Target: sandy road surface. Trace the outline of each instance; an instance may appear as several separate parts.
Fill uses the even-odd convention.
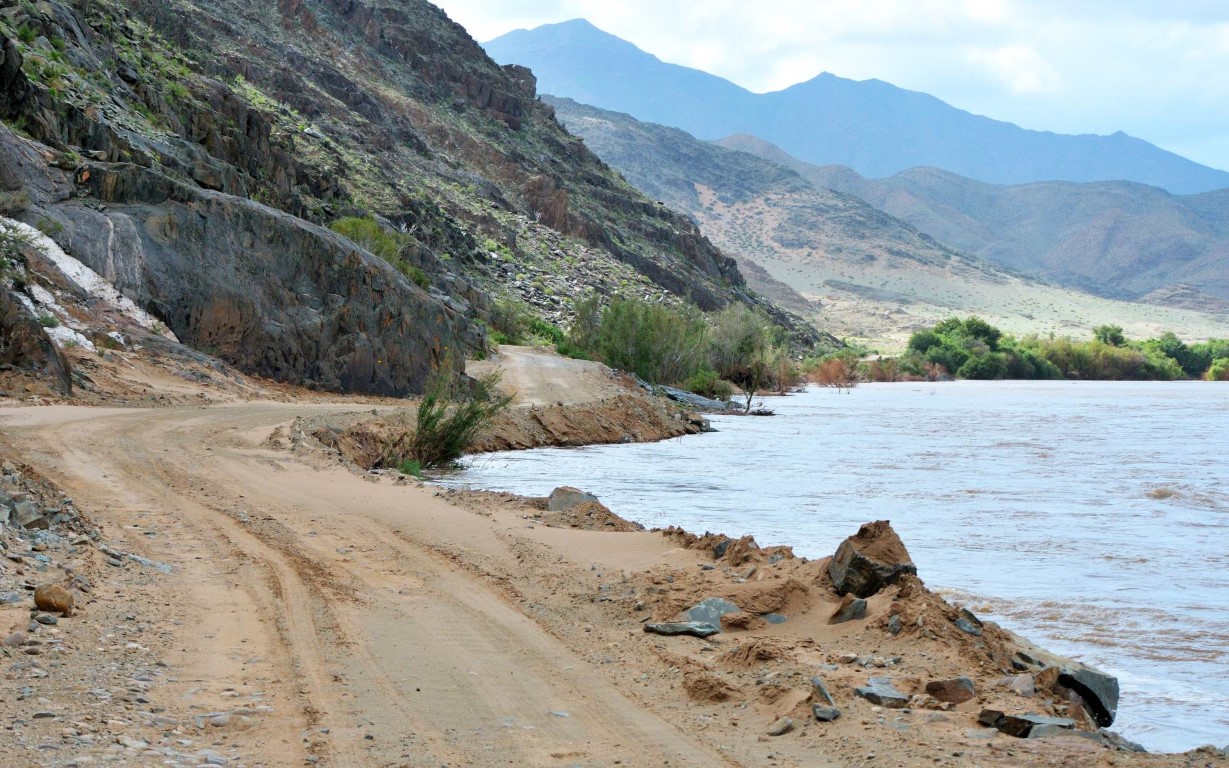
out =
[[[272,429],[301,414],[331,410],[329,406],[250,403],[221,406],[135,410],[58,407],[0,409],[0,426],[23,456],[75,496],[116,546],[171,566],[169,575],[131,567],[116,572],[112,589],[85,608],[79,623],[65,622],[66,637],[99,630],[89,622],[113,610],[139,612],[160,630],[142,639],[172,672],[154,694],[173,716],[222,708],[249,694],[271,708],[245,729],[212,730],[213,744],[246,765],[417,766],[727,765],[726,758],[617,691],[588,658],[582,658],[528,617],[495,573],[550,550],[545,543],[529,549],[509,530],[526,526],[449,507],[425,489],[373,480],[335,466],[311,466],[261,445]],[[107,661],[84,650],[72,659],[84,678],[89,665]],[[659,539],[645,540],[642,560],[664,556]],[[165,761],[150,753],[136,762],[161,766]],[[68,685],[63,696],[83,695]]]
[[[526,405],[544,405],[594,402],[619,394],[624,390],[613,378],[610,369],[596,362],[562,357],[552,351],[536,347],[501,345],[493,358],[483,361],[469,361],[466,372],[476,376],[498,368],[501,373],[501,388],[516,395],[516,403]]]

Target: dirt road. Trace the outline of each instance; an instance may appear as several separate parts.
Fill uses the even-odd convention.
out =
[[[79,624],[65,621],[65,632],[81,634],[73,666],[106,665],[106,651],[85,648],[90,632],[103,632],[116,613],[135,613],[153,629],[140,641],[172,672],[149,697],[165,707],[168,720],[182,720],[196,713],[228,712],[249,699],[262,705],[229,723],[206,732],[212,747],[247,765],[421,766],[508,765],[727,765],[721,754],[624,697],[594,666],[524,615],[515,596],[492,574],[515,566],[523,557],[555,557],[543,547],[531,552],[510,529],[527,527],[513,516],[500,522],[446,505],[426,489],[366,478],[338,466],[309,466],[261,445],[276,425],[328,407],[252,403],[198,408],[111,410],[65,407],[1,409],[0,425],[24,455],[80,500],[115,546],[171,567],[168,575],[135,566],[119,574],[114,594],[84,608]],[[158,744],[157,730],[127,724],[126,737]],[[646,542],[648,560],[664,555],[665,545]],[[137,762],[164,765],[164,755],[147,752]],[[64,721],[78,720],[84,713],[64,711]]]

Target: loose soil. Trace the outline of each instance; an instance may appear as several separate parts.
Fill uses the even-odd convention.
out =
[[[196,765],[211,760],[246,766],[848,766],[1226,765],[1224,757],[1209,751],[1167,756],[1121,754],[1079,737],[1027,740],[987,734],[975,722],[981,708],[1061,714],[1072,705],[1044,694],[1025,699],[1001,686],[1019,641],[989,623],[979,638],[954,628],[956,611],[911,576],[870,599],[867,619],[832,626],[827,619],[839,602],[826,576],[826,561],[804,561],[783,548],[762,549],[750,540],[620,528],[618,516],[592,508],[552,517],[540,502],[502,494],[444,493],[393,472],[367,473],[312,437],[305,425],[359,421],[389,404],[305,396],[301,401],[243,400],[251,391],[224,392],[152,368],[143,373],[156,397],[165,382],[175,386],[177,405],[121,408],[15,404],[0,408],[3,452],[36,468],[97,525],[106,549],[82,540],[71,570],[89,579],[91,591],[78,593],[74,614],[39,630],[40,654],[0,649],[7,691],[0,699],[0,765]],[[921,696],[909,710],[879,709],[852,693],[871,676],[891,676],[906,694],[922,694],[926,681],[967,674],[977,685],[977,698],[943,712]],[[678,619],[679,612],[708,597],[725,597],[743,610],[723,621],[725,631],[708,639],[648,635],[642,622]],[[844,714],[832,724],[810,717],[812,674],[823,678]],[[29,623],[31,600],[0,610],[0,636]],[[530,398],[559,403],[558,382],[549,382]],[[795,728],[776,738],[766,732],[782,715],[793,718]],[[40,567],[27,559],[15,566],[31,584],[40,580]],[[887,631],[893,615],[903,619],[900,635]],[[771,625],[760,614],[784,614],[786,622]]]

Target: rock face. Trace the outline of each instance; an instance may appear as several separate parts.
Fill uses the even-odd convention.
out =
[[[904,574],[916,574],[916,567],[912,562],[903,543],[891,527],[889,520],[863,524],[857,534],[843,541],[829,563],[828,571],[837,592],[842,595],[851,594],[859,598],[870,597],[886,586],[894,583]]]
[[[465,355],[465,321],[457,312],[426,293],[386,263],[327,230],[246,199],[190,187],[157,173],[128,164],[90,165],[81,188],[108,204],[105,211],[69,202],[50,209],[64,228],[56,237],[66,249],[166,322],[181,341],[225,360],[246,372],[309,387],[399,396],[419,391],[432,369],[447,364],[459,371]]]
[[[72,380],[69,365],[61,352],[50,340],[36,318],[30,315],[23,304],[7,289],[0,287],[0,369],[15,369],[32,373],[50,381],[55,390],[64,395],[70,395],[72,391]]]

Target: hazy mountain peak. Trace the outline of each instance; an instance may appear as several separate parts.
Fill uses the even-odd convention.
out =
[[[1090,181],[1128,180],[1158,186],[1176,193],[1194,193],[1229,187],[1229,173],[1201,165],[1126,134],[1072,136],[1022,128],[1011,123],[969,113],[922,92],[911,91],[877,79],[857,81],[827,72],[775,93],[756,94],[707,72],[670,64],[581,20],[510,33],[486,44],[487,51],[497,62],[527,65],[537,74],[540,91],[631,114],[638,119],[679,128],[705,140],[746,132],[770,140],[798,159],[818,165],[843,164],[870,178],[885,178],[915,166],[933,166],[988,183],[1011,184],[1045,180]]]

